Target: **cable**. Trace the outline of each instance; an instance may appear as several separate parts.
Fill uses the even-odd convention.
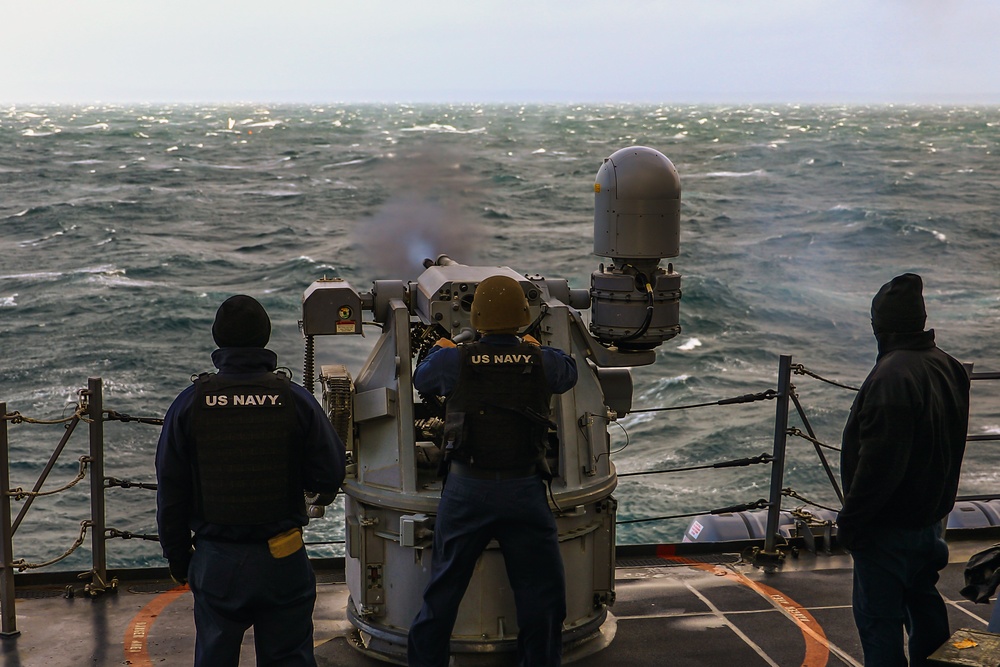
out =
[[[642,336],[648,331],[654,312],[654,299],[653,288],[644,274],[638,272],[636,279],[642,282],[645,286],[647,297],[647,308],[644,321],[636,331],[624,337],[617,339],[615,343],[628,342],[634,340]]]
[[[782,489],[782,495],[793,498],[822,509],[835,512],[839,512],[839,509],[826,506],[823,505],[810,500],[801,495],[789,487]]]
[[[720,508],[714,510],[688,513],[674,515],[617,521],[616,524],[626,524],[686,518],[694,516],[722,514],[740,512],[755,509],[767,508],[771,504],[765,499],[759,499],[755,501],[722,508]]]
[[[833,381],[823,377],[808,369],[801,364],[792,364],[791,367],[793,373],[801,375],[807,375],[823,382],[842,388],[856,392],[861,390],[859,388]]]
[[[616,454],[622,451],[630,445],[630,436],[626,428],[619,422],[615,420],[614,421],[604,415],[592,414],[591,416],[593,417],[606,419],[609,423],[613,423],[619,427],[625,435],[626,441],[623,446],[615,450],[599,454],[594,459],[594,464],[598,463],[601,457],[606,456],[610,457],[611,454]],[[584,423],[581,417],[581,421],[578,421],[578,427],[585,439],[590,440],[584,428]]]
[[[618,449],[608,452],[609,457],[612,454],[616,454],[622,451],[629,446],[630,442],[630,436],[627,430],[620,422],[616,421],[612,423],[615,423],[622,430],[626,437],[626,441],[624,445]]]
[[[771,463],[773,460],[773,456],[767,453],[763,453],[755,457],[738,459],[702,465],[659,470],[634,472],[628,473],[618,473],[617,477],[639,476],[643,475],[664,473],[683,472],[705,469],[748,466],[763,463]]]
[[[630,413],[640,413],[657,412],[688,409],[718,405],[729,405],[747,403],[763,400],[770,400],[776,398],[778,394],[776,390],[769,389],[765,391],[753,394],[746,394],[730,398],[721,399],[716,401],[703,403],[668,407],[630,410]]]

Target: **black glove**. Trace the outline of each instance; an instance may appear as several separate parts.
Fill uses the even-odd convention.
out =
[[[168,568],[171,579],[179,585],[183,585],[188,583],[188,570],[191,562],[193,551],[189,551],[187,555],[183,557],[168,560]]]

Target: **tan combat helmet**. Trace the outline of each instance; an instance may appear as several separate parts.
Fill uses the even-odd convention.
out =
[[[530,323],[530,313],[528,303],[523,290],[517,281],[507,276],[498,275],[489,277],[480,282],[475,291],[471,312],[471,324],[475,329],[484,333],[516,333],[521,328]]]

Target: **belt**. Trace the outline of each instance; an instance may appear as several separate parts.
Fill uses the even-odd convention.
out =
[[[449,473],[457,476],[483,480],[506,480],[524,478],[535,476],[538,474],[536,465],[506,469],[485,469],[476,467],[472,465],[457,461],[452,461],[450,464]]]

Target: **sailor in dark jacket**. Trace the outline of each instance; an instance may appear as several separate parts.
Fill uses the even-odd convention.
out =
[[[476,290],[472,307],[472,325],[484,334],[480,341],[456,347],[450,340],[440,340],[416,369],[413,380],[418,392],[447,397],[444,448],[451,461],[438,510],[434,531],[431,573],[421,609],[410,627],[408,653],[410,667],[445,667],[449,661],[449,643],[460,604],[480,555],[492,539],[498,540],[514,595],[519,631],[517,642],[518,664],[523,667],[560,665],[562,623],[566,616],[565,575],[559,550],[557,525],[547,502],[541,471],[551,395],[565,392],[575,385],[577,378],[576,362],[562,350],[538,345],[531,337],[519,338],[515,333],[530,322],[527,300],[516,279],[494,275],[482,281]]]
[[[906,666],[902,629],[908,631],[910,665],[926,665],[926,658],[950,637],[945,604],[934,586],[949,557],[941,523],[954,506],[968,427],[970,380],[961,363],[936,347],[933,330],[923,331],[926,318],[920,277],[908,272],[883,285],[872,301],[872,324],[878,343],[878,360],[856,397],[843,434],[842,475],[846,497],[838,519],[838,540],[853,553],[854,565],[854,612],[867,666]]]
[[[277,356],[265,347],[270,337],[270,321],[262,306],[251,297],[240,295],[226,300],[218,309],[212,335],[219,347],[211,356],[220,373],[202,375],[176,398],[166,414],[156,453],[158,530],[160,542],[174,580],[192,586],[196,631],[195,666],[237,667],[245,631],[253,625],[257,665],[314,666],[312,614],[316,597],[315,578],[302,541],[302,528],[308,521],[304,493],[313,493],[312,504],[330,504],[344,479],[344,447],[323,410],[311,394],[276,371]]]

